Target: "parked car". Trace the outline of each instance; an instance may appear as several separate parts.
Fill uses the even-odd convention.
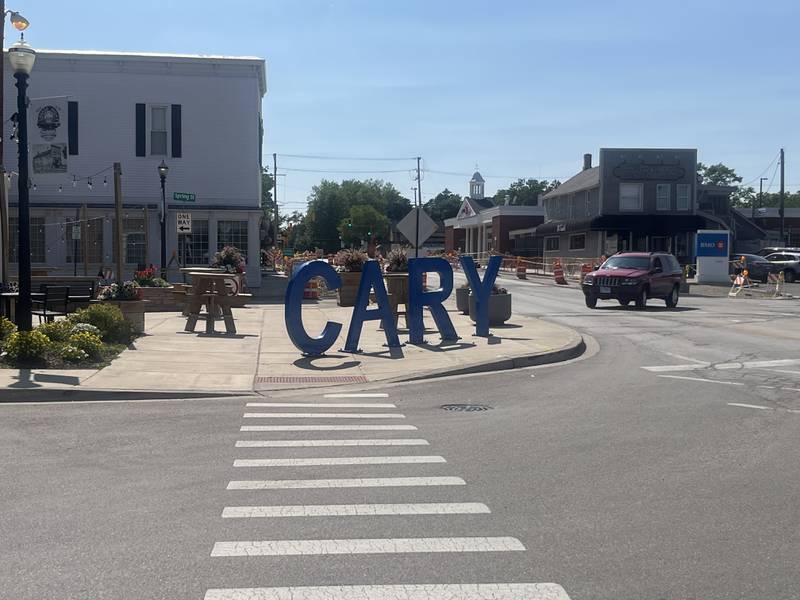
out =
[[[774,273],[779,273],[781,269],[779,266],[771,262],[764,257],[758,255],[748,254],[742,254],[735,258],[740,266],[738,268],[734,266],[738,263],[732,263],[733,274],[737,275],[744,269],[748,270],[750,279],[766,283],[768,279],[769,274]],[[745,258],[742,263],[741,258]]]
[[[644,309],[649,298],[663,299],[669,309],[678,305],[681,277],[681,268],[677,260],[673,255],[662,252],[644,253],[640,252],[618,253],[609,258],[595,271],[585,276],[582,286],[587,307],[595,309],[598,299],[616,299],[623,306],[634,302],[637,308]]]
[[[776,266],[776,272],[784,272],[784,282],[791,283],[800,278],[800,253],[779,252],[768,255],[765,258]]]
[[[764,247],[759,250],[757,254],[763,257],[765,257],[771,254],[782,252],[796,253],[800,253],[800,248],[794,247]]]

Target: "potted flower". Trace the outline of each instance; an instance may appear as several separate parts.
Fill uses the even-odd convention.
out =
[[[215,253],[212,265],[214,267],[221,268],[230,273],[236,273],[240,274],[245,272],[246,263],[240,251],[235,246],[224,246],[221,250]]]
[[[506,322],[511,316],[511,294],[504,288],[493,285],[491,293],[489,297],[489,321],[490,325],[500,325]],[[476,301],[474,295],[469,295],[469,315],[472,321],[476,321]]]
[[[133,281],[140,286],[139,292],[144,300],[149,301],[145,308],[149,312],[160,311],[179,310],[181,298],[179,295],[174,293],[174,287],[165,280],[157,276],[157,269],[152,264],[149,267],[135,272]]]
[[[470,303],[469,301],[471,289],[469,283],[465,282],[456,289],[456,300],[457,310],[463,314],[469,314],[470,310]]]
[[[341,280],[341,285],[338,291],[338,304],[341,306],[354,306],[364,265],[368,259],[367,254],[361,250],[351,249],[344,249],[337,253],[335,261]]]
[[[391,294],[396,304],[400,304],[407,305],[409,292],[408,259],[407,251],[400,249],[389,251],[385,260],[386,264],[384,277],[386,281],[388,294]]]
[[[124,317],[132,323],[134,330],[138,333],[143,333],[145,324],[144,320],[145,304],[142,298],[141,287],[134,280],[126,281],[121,285],[114,283],[110,285],[101,287],[98,293],[97,300],[117,306],[122,312]]]

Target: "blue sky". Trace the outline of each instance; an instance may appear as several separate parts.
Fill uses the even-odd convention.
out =
[[[287,211],[302,209],[311,187],[321,179],[378,177],[392,182],[410,197],[412,161],[315,160],[284,157],[280,154],[386,158],[422,156],[426,171],[422,186],[425,200],[446,187],[463,195],[476,163],[486,178],[489,195],[516,177],[567,178],[579,170],[584,151],[596,155],[600,147],[697,147],[701,162],[725,162],[747,180],[757,180],[784,145],[788,189],[800,189],[796,140],[800,138],[797,24],[800,20],[800,3],[795,1],[683,0],[657,3],[638,0],[574,1],[300,0],[156,1],[118,2],[78,0],[63,3],[16,0],[6,5],[25,14],[32,24],[26,37],[34,47],[220,54],[261,56],[267,60],[268,92],[264,100],[265,156],[277,151],[281,169],[390,171],[394,173],[321,173],[287,170],[279,183],[279,200]]]

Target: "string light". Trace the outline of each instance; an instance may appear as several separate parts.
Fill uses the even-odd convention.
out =
[[[89,177],[87,182],[87,186],[89,190],[92,190],[93,188],[93,184],[92,179],[93,178]]]
[[[77,179],[75,175],[73,175],[72,187],[75,188],[76,188],[77,184]]]
[[[107,177],[105,176],[104,175],[103,186],[106,187],[107,187],[108,183],[107,181]]]
[[[61,193],[63,188],[61,184],[58,187],[58,192]]]

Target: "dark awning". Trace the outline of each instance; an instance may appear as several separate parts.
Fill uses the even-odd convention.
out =
[[[544,235],[585,231],[627,231],[666,235],[687,231],[695,231],[705,227],[705,219],[696,215],[606,215],[588,218],[544,222],[535,228],[535,236]]]

